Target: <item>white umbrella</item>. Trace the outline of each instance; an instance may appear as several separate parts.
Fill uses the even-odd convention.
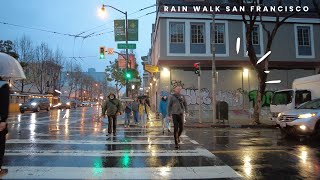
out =
[[[26,79],[26,77],[22,68],[19,62],[14,58],[7,54],[3,53],[0,52],[0,77],[4,79],[16,80],[25,79]]]

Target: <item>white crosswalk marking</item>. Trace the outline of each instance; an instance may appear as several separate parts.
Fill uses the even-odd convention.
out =
[[[73,127],[66,124],[68,131],[63,128],[57,129],[54,133],[51,131],[39,131],[39,133],[30,132],[30,134],[20,136],[15,132],[13,127],[6,144],[7,145],[4,168],[9,168],[9,173],[2,178],[7,179],[44,179],[48,178],[53,179],[211,179],[220,178],[237,179],[242,177],[230,167],[226,165],[211,153],[199,145],[199,143],[191,139],[186,135],[182,135],[181,149],[174,149],[173,133],[163,133],[161,128],[154,126],[150,128],[146,129],[138,127],[126,128],[119,126],[116,137],[111,136],[107,138],[105,135],[105,129],[101,128],[97,132],[95,124],[87,121],[88,126],[82,127],[77,126]],[[49,119],[42,118],[43,122],[38,122],[36,127],[48,129],[47,125],[42,125]],[[23,122],[29,124],[23,128],[29,129],[32,128],[36,129],[31,122]],[[153,121],[154,125],[160,122]],[[80,121],[74,118],[72,121]],[[63,120],[58,124],[64,124]]]

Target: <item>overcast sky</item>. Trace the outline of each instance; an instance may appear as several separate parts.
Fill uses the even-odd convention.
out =
[[[84,59],[84,61],[78,60],[82,65],[84,71],[91,67],[96,68],[97,71],[104,71],[105,67],[110,60],[114,60],[117,56],[107,56],[107,60],[98,60],[99,50],[99,46],[116,47],[116,43],[114,40],[114,33],[109,31],[113,31],[113,20],[116,19],[124,18],[124,15],[112,9],[107,8],[107,15],[106,19],[102,19],[97,16],[97,8],[100,8],[103,3],[113,6],[123,11],[128,11],[128,19],[135,19],[157,9],[155,7],[133,14],[142,8],[150,6],[156,3],[155,0],[1,0],[0,11],[0,21],[35,28],[39,28],[64,33],[77,34],[95,27],[102,25],[102,27],[94,29],[85,33],[86,35],[95,32],[98,34],[104,32],[109,32],[103,35],[85,39],[84,41],[80,38],[69,37],[60,35],[17,27],[0,24],[0,39],[5,40],[14,40],[24,35],[30,37],[35,44],[40,44],[42,41],[48,43],[52,49],[58,47],[64,52],[64,56],[68,57],[73,56],[97,56]],[[139,41],[130,43],[137,43],[137,48],[136,53],[141,71],[141,56],[147,55],[150,45],[150,36],[152,25],[155,20],[155,12],[154,14],[139,18]]]

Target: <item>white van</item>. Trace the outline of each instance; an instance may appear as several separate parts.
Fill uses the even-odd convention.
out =
[[[277,120],[279,113],[295,109],[296,108],[300,105],[311,100],[315,99],[320,98],[320,74],[316,75],[297,79],[294,80],[292,87],[294,89],[288,89],[277,91],[274,94],[271,102],[270,109],[272,116],[271,120],[273,121]]]

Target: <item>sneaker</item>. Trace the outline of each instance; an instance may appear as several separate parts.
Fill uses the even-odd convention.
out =
[[[171,133],[171,130],[169,129],[168,128],[168,132]]]
[[[113,136],[116,136],[116,133],[113,133]]]
[[[8,169],[0,169],[0,177],[4,176],[4,175],[8,174]]]
[[[175,149],[179,149],[180,147],[177,143],[175,146]]]

